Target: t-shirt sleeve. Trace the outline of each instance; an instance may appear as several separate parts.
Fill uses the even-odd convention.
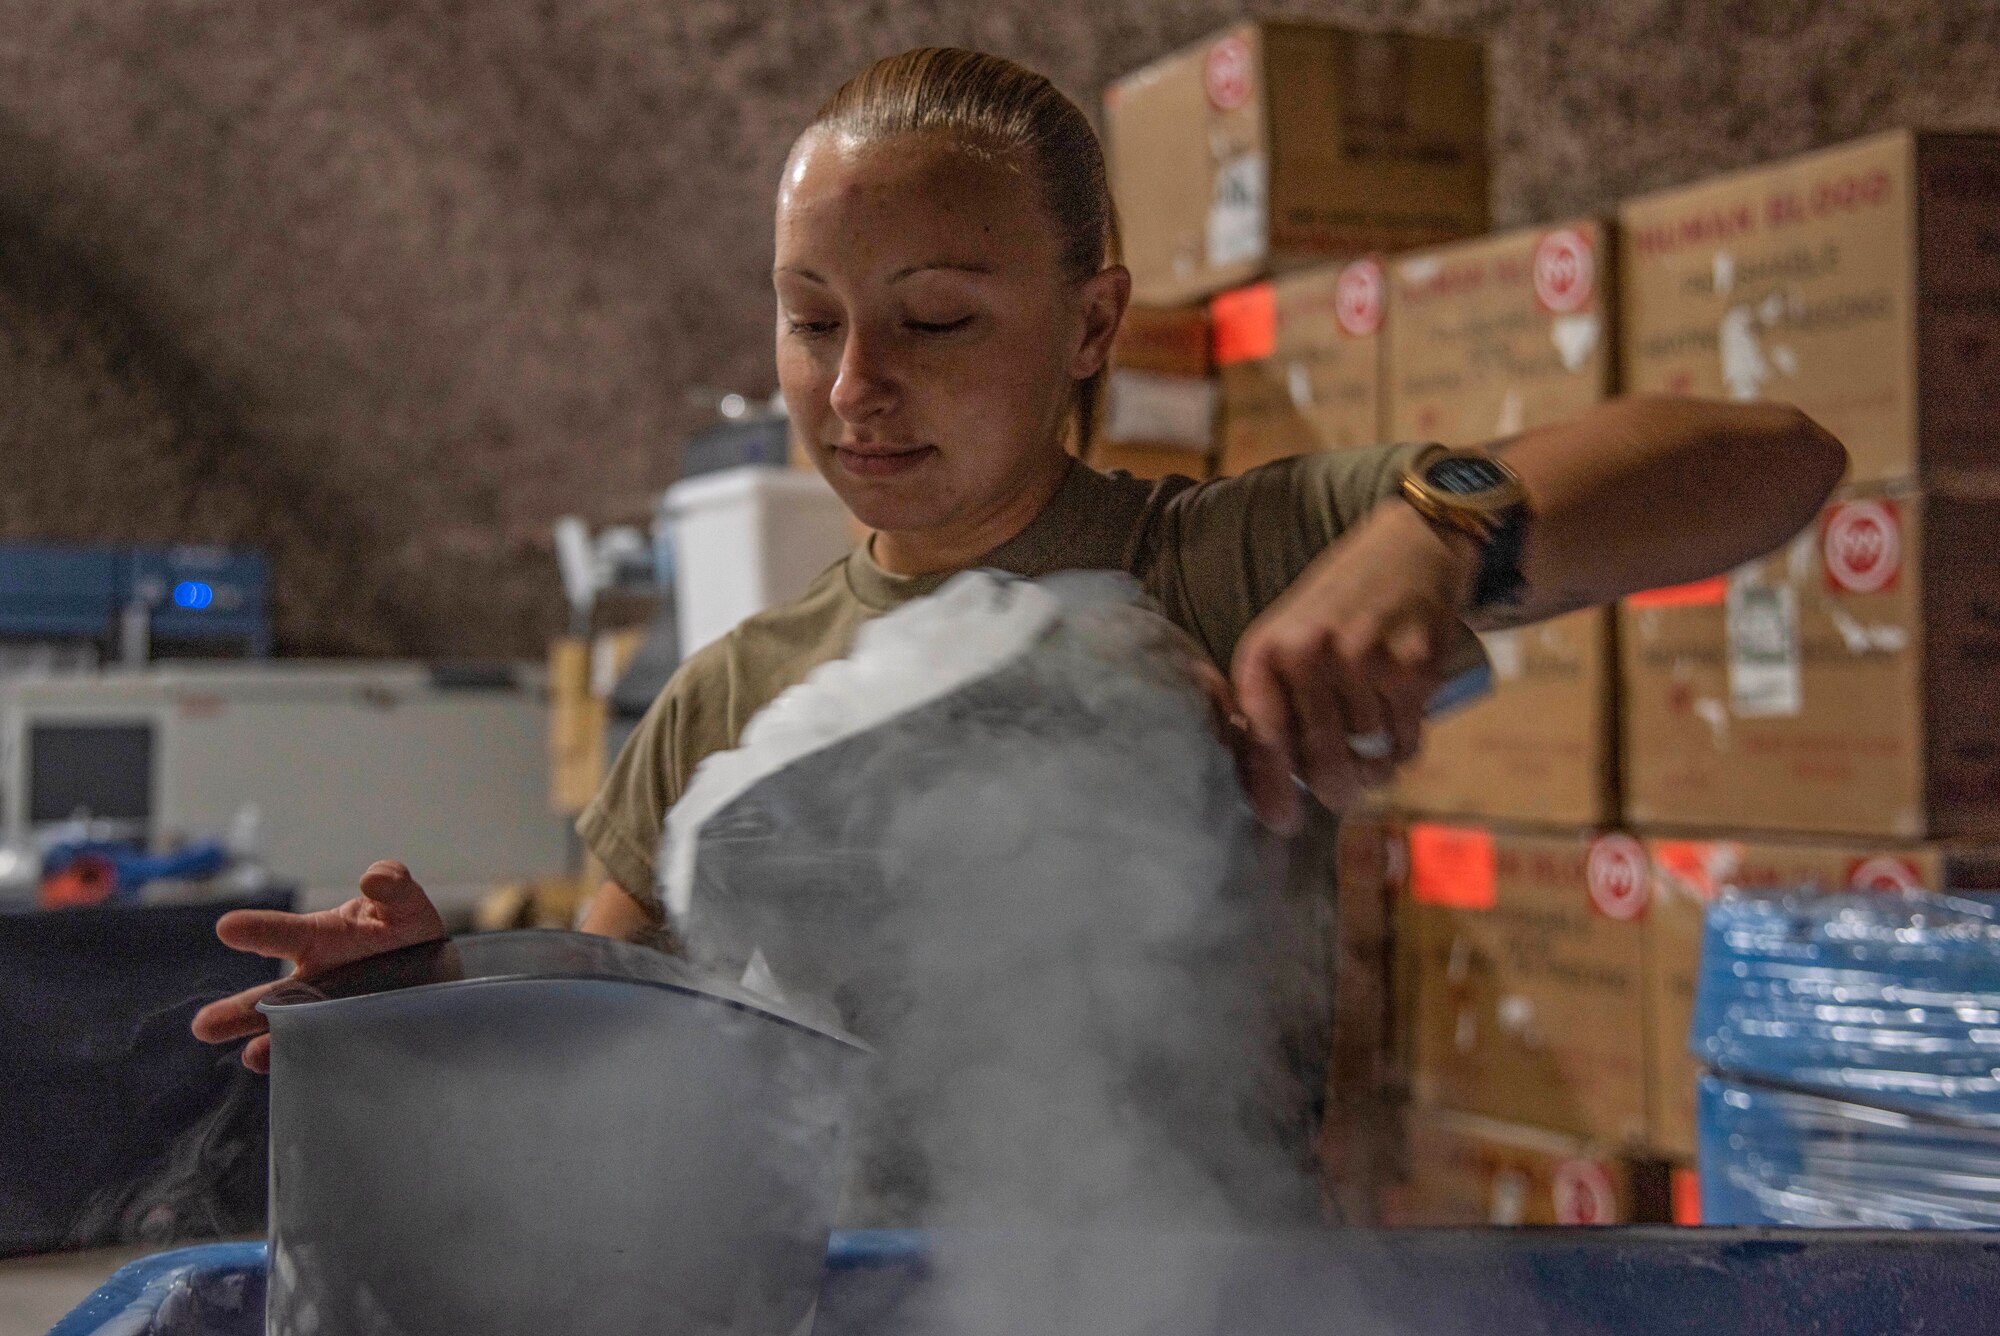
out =
[[[655,864],[667,810],[681,797],[699,760],[727,743],[717,736],[726,710],[727,674],[722,641],[697,653],[675,673],[626,740],[595,797],[578,818],[575,827],[584,844],[617,883],[656,919],[665,917],[655,881]]]
[[[1381,502],[1398,494],[1402,472],[1430,445],[1411,443],[1313,453],[1278,460],[1234,477],[1185,490],[1172,498],[1161,517],[1159,537],[1143,580],[1169,617],[1198,639],[1218,666],[1227,672],[1236,643],[1251,622],[1302,574],[1311,561]],[[1475,635],[1462,625],[1445,655],[1447,676],[1484,661]]]
[[[647,711],[621,748],[597,794],[578,817],[575,828],[586,848],[602,863],[611,878],[655,917],[663,916],[654,880],[654,863],[666,812],[677,796],[673,792],[673,737],[679,702],[671,682]]]

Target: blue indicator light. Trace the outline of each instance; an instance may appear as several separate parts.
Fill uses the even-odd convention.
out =
[[[208,608],[214,600],[214,591],[211,585],[197,581],[181,581],[172,590],[172,600],[175,605],[184,609],[199,610]]]

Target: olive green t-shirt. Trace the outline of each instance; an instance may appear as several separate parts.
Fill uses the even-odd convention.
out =
[[[1201,483],[1182,477],[1152,482],[1075,464],[1050,504],[1020,533],[973,565],[1031,577],[1078,569],[1122,570],[1135,576],[1168,618],[1193,636],[1226,673],[1236,642],[1256,616],[1288,587],[1319,552],[1382,500],[1396,493],[1403,468],[1426,447],[1412,444],[1319,453],[1283,459],[1233,478]],[[890,574],[876,564],[863,544],[823,573],[798,600],[755,615],[690,657],[676,672],[619,753],[601,790],[577,821],[577,832],[616,882],[651,912],[660,912],[653,865],[667,809],[680,798],[701,759],[736,746],[748,722],[769,702],[820,664],[846,656],[861,623],[938,588],[954,571],[911,577]],[[1479,654],[1468,630],[1453,659]]]

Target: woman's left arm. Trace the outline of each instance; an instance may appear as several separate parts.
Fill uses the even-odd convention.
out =
[[[1522,558],[1523,596],[1513,607],[1473,609],[1467,619],[1480,628],[1534,621],[1643,590],[1705,578],[1773,550],[1809,523],[1844,474],[1847,455],[1842,445],[1799,410],[1782,404],[1735,405],[1703,400],[1646,396],[1611,401],[1569,421],[1520,435],[1495,447],[1525,484],[1531,512]]]
[[[1519,624],[1610,601],[1635,591],[1712,576],[1777,547],[1808,523],[1843,475],[1845,448],[1803,414],[1780,404],[1733,405],[1682,398],[1636,397],[1609,402],[1560,424],[1529,431],[1496,447],[1524,484],[1531,512],[1520,562],[1524,585],[1517,602],[1493,609],[1468,607],[1479,558],[1472,540],[1439,530],[1403,501],[1386,502],[1321,555],[1240,638],[1230,674],[1238,705],[1259,745],[1274,749],[1325,803],[1339,810],[1416,751],[1424,703],[1439,684],[1437,657],[1450,619],[1462,618],[1483,629]],[[1393,738],[1385,757],[1356,739]]]

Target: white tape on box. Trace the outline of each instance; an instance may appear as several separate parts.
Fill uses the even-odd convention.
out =
[[[1215,382],[1205,377],[1178,376],[1129,370],[1114,370],[1108,378],[1104,438],[1111,442],[1173,445],[1204,452],[1214,445],[1214,421],[1218,398]]]

